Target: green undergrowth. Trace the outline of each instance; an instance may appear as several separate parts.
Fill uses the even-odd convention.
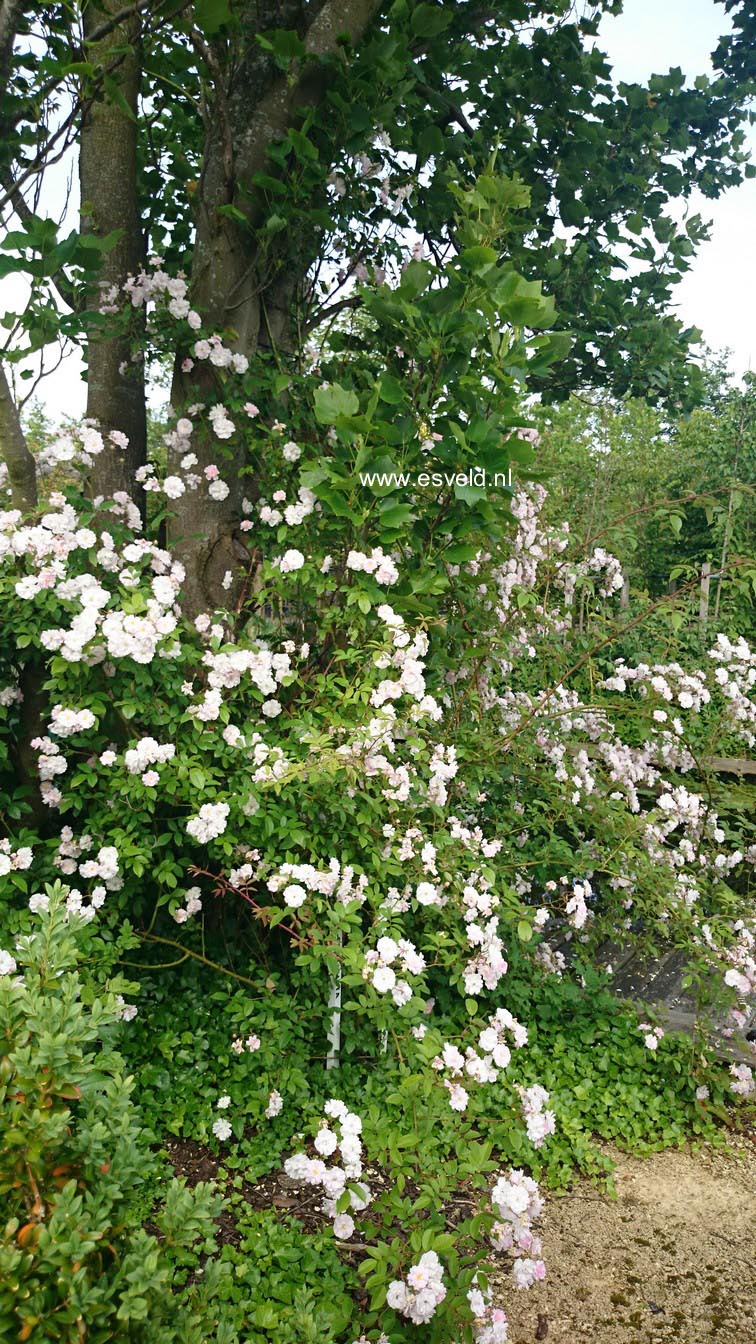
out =
[[[291,1137],[304,1129],[329,1095],[340,1095],[363,1115],[381,1104],[396,1077],[396,1047],[391,1040],[384,1055],[377,1040],[349,1041],[347,1019],[340,1069],[325,1071],[325,1043],[313,1045],[307,1001],[301,1003],[299,1016],[282,1016],[275,991],[258,994],[196,965],[171,974],[142,980],[138,1017],[124,1032],[123,1048],[138,1082],[135,1097],[148,1127],[159,1137],[174,1136],[207,1145],[230,1168],[252,1182],[279,1167],[291,1148]],[[580,1174],[605,1180],[613,1166],[603,1147],[608,1143],[637,1156],[692,1141],[724,1142],[728,1080],[724,1067],[704,1067],[700,1040],[666,1034],[655,1052],[645,1046],[636,1011],[617,1001],[596,976],[586,987],[566,979],[507,976],[506,1006],[530,1027],[528,1046],[514,1055],[508,1074],[524,1086],[539,1082],[548,1089],[557,1119],[557,1131],[538,1151],[507,1121],[497,1122],[495,1086],[488,1091],[477,1123],[502,1162],[523,1165],[550,1190],[566,1189]],[[227,1144],[219,1144],[211,1132],[219,1096],[231,1096],[234,1132]],[[259,1036],[260,1049],[238,1055],[231,1048],[233,1037]],[[285,1104],[279,1115],[269,1120],[264,1113],[272,1089],[281,1092]],[[710,1095],[702,1102],[694,1094],[705,1076]]]

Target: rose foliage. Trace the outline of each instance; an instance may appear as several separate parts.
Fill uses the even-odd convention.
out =
[[[87,423],[65,430],[44,452],[50,488],[37,516],[0,515],[1,701],[3,945],[0,980],[15,1039],[10,1066],[19,1089],[30,1069],[65,1068],[33,1059],[17,1014],[36,1014],[46,982],[35,950],[63,909],[91,952],[92,975],[112,976],[119,958],[177,949],[182,956],[221,963],[274,999],[265,1081],[254,1081],[260,1036],[229,1021],[228,1042],[260,1126],[288,1124],[282,1163],[291,1183],[317,1190],[336,1240],[354,1246],[368,1293],[339,1338],[445,1340],[498,1344],[507,1338],[506,1295],[545,1276],[537,1225],[543,1201],[531,1176],[560,1126],[559,1106],[528,1065],[529,1025],[512,1010],[509,982],[593,977],[594,952],[613,943],[684,949],[691,978],[740,1023],[756,971],[745,897],[756,844],[737,808],[718,802],[703,761],[721,751],[746,753],[754,746],[756,655],[734,630],[714,634],[701,666],[682,666],[672,653],[644,662],[623,659],[622,568],[601,545],[573,546],[568,527],[543,522],[544,488],[528,477],[535,453],[522,400],[528,376],[541,376],[565,346],[549,337],[553,305],[492,247],[527,201],[518,182],[488,174],[455,192],[459,251],[452,260],[409,259],[395,285],[365,281],[359,327],[336,328],[304,366],[275,366],[251,387],[245,357],[189,307],[186,281],[154,262],[104,305],[147,312],[147,356],[174,348],[185,366],[207,365],[209,401],[178,408],[160,456],[140,473],[148,504],[146,529],[131,498],[89,499],[86,471],[97,454],[123,452],[122,437]],[[245,582],[229,610],[182,611],[183,564],[162,545],[162,525],[176,498],[199,491],[208,515],[226,499],[225,446],[243,439],[253,485],[236,532]],[[56,1220],[87,1214],[96,1240],[104,1217],[67,1178],[67,1159],[50,1206],[44,1193],[6,1228],[11,1268],[34,1257]],[[275,1065],[277,1030],[301,1019],[311,1070],[304,1083]],[[104,1102],[126,1115],[122,1081],[86,1093],[78,1057],[70,1102],[90,1128]],[[246,1124],[232,1090],[217,1101],[211,1143],[228,1153]],[[20,1305],[21,1338],[70,1338],[37,1308]],[[46,1088],[38,1116],[63,1140],[65,1090]],[[704,1097],[707,1073],[700,1049],[684,1085]],[[76,1016],[70,978],[62,981],[55,1013]],[[662,1028],[642,1025],[647,1051],[668,1050]],[[733,1071],[732,1091],[748,1091],[749,1070]],[[51,907],[44,883],[67,883]],[[468,1198],[464,1217],[453,1216],[458,1190]],[[92,1250],[105,1274],[117,1272],[103,1252]],[[20,762],[33,783],[13,782]]]

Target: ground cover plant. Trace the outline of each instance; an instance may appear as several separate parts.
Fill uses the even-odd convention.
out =
[[[541,169],[509,173],[474,128],[469,154],[431,120],[421,172],[404,161],[420,130],[411,116],[395,144],[374,118],[403,126],[395,98],[436,105],[440,61],[501,61],[465,6],[340,7],[335,38],[330,5],[294,7],[293,29],[253,28],[250,6],[163,7],[139,51],[128,16],[86,8],[81,69],[61,66],[68,17],[45,13],[52,86],[76,90],[70,127],[80,127],[83,181],[116,135],[135,188],[105,231],[102,194],[83,208],[88,226],[63,246],[34,212],[6,249],[41,282],[82,286],[68,332],[88,338],[90,413],[29,449],[14,401],[2,399],[9,504],[0,516],[0,777],[1,799],[0,1078],[13,1123],[1,1153],[5,1321],[18,1339],[308,1340],[504,1344],[508,1294],[536,1287],[548,1270],[538,1227],[545,1189],[565,1187],[577,1170],[607,1176],[602,1138],[639,1151],[723,1134],[753,1083],[750,1066],[717,1058],[706,1037],[707,1012],[742,1030],[756,974],[750,894],[756,843],[744,788],[721,781],[710,760],[753,751],[756,656],[741,631],[754,567],[733,523],[723,555],[721,623],[689,640],[686,600],[699,575],[680,573],[677,593],[636,582],[625,606],[623,565],[593,525],[555,513],[539,478],[537,389],[592,376],[628,391],[611,341],[599,376],[588,343],[572,340],[529,264]],[[697,1035],[678,1038],[611,995],[611,947],[681,950],[702,1017]],[[209,114],[197,220],[146,197],[167,162],[165,83],[176,63]],[[659,310],[654,386],[693,387],[680,330]],[[243,152],[240,129],[250,77],[286,118]],[[142,370],[173,368],[172,404],[147,442]],[[711,97],[734,136],[742,93],[733,38]],[[604,74],[579,44],[594,30],[560,21],[548,41],[576,43],[576,72],[590,91]],[[347,137],[342,93],[320,77],[336,66],[372,114]],[[151,224],[150,255],[129,253],[128,209],[141,202]],[[22,127],[32,95],[22,61],[6,99]],[[740,163],[737,137],[712,155],[710,187]],[[673,125],[709,103],[680,95],[665,84]],[[510,54],[531,59],[518,27],[536,8],[512,6]],[[609,271],[593,314],[598,331],[618,297]],[[655,203],[650,217],[682,264],[686,251]],[[181,128],[185,167],[201,162],[197,126]],[[649,326],[626,334],[626,353],[649,348]],[[147,91],[138,103],[133,66],[146,52]],[[660,150],[653,176],[672,194],[671,166]],[[331,291],[325,328],[303,316]],[[665,500],[654,516],[680,519],[678,502]],[[39,341],[39,307],[20,326]],[[649,391],[649,366],[637,358],[634,377]],[[9,149],[22,166],[29,148],[22,136]],[[193,237],[192,275],[177,261]],[[651,130],[639,112],[638,158]],[[151,131],[137,155],[139,116]]]

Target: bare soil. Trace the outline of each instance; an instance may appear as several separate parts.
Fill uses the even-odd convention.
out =
[[[613,1200],[586,1182],[564,1197],[549,1197],[541,1226],[547,1280],[529,1291],[512,1293],[511,1282],[501,1287],[510,1323],[510,1344],[547,1339],[550,1344],[589,1340],[598,1344],[746,1344],[756,1341],[756,1147],[751,1139],[742,1137],[733,1156],[706,1148],[697,1152],[673,1151],[638,1160],[614,1152],[617,1199]]]

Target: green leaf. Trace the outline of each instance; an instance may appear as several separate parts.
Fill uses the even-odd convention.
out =
[[[124,116],[132,122],[136,122],[136,117],[134,112],[129,104],[116,80],[112,76],[105,74],[103,78],[103,88],[109,100],[117,106]]]
[[[318,159],[318,152],[316,146],[303,134],[294,128],[290,128],[288,132],[288,138],[294,149],[296,154],[299,159],[313,161]]]
[[[378,390],[381,401],[390,405],[397,405],[404,401],[406,393],[402,384],[395,378],[388,374],[383,374],[381,377]]]
[[[406,523],[413,521],[414,515],[410,505],[394,503],[389,508],[381,509],[380,516],[380,526],[391,529],[403,527]]]
[[[206,35],[211,36],[218,32],[223,27],[229,24],[232,20],[230,0],[195,0],[194,13],[196,24]]]
[[[406,293],[416,298],[427,289],[431,279],[431,269],[427,264],[421,261],[413,260],[408,263],[403,272],[400,285],[397,292],[402,298]]]
[[[437,125],[433,124],[423,128],[417,140],[417,149],[418,157],[421,163],[430,158],[443,154],[446,144],[443,132]]]
[[[466,504],[471,505],[486,499],[487,495],[486,487],[469,484],[455,484],[453,493],[456,498],[465,502]]]
[[[272,54],[277,62],[282,68],[286,68],[292,61],[303,59],[307,53],[305,45],[294,30],[278,30],[264,34],[257,34],[255,39],[260,47]]]
[[[445,549],[443,553],[443,558],[450,563],[459,564],[467,562],[475,558],[481,548],[477,545],[467,544],[455,544]]]
[[[334,425],[341,416],[348,417],[353,416],[359,411],[359,400],[357,396],[352,390],[346,389],[337,383],[325,385],[317,389],[314,395],[315,416],[320,424]]]
[[[226,204],[217,207],[217,213],[223,216],[231,219],[235,222],[245,225],[248,221],[243,211],[233,204]]]
[[[410,25],[412,34],[423,37],[433,37],[444,31],[452,22],[454,15],[454,6],[447,3],[445,6],[422,3],[415,7],[411,16]]]
[[[491,266],[496,264],[498,257],[496,251],[488,246],[479,245],[464,249],[461,253],[459,259],[461,265],[476,274],[487,271]]]

